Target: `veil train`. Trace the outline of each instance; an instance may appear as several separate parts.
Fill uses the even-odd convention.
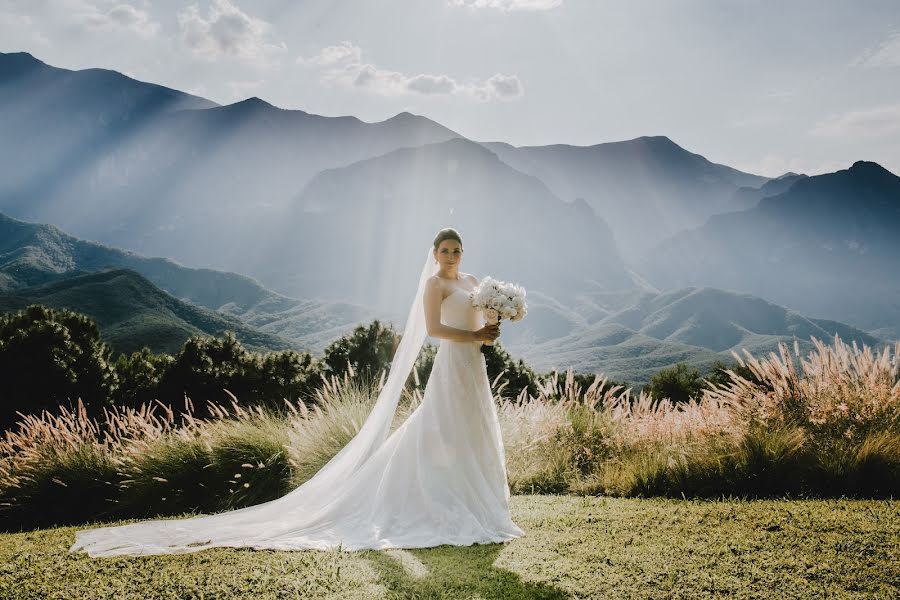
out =
[[[186,553],[218,546],[252,546],[261,539],[260,535],[276,537],[289,527],[286,514],[301,510],[303,522],[315,523],[316,518],[342,499],[334,497],[334,490],[342,483],[352,479],[355,474],[387,439],[402,390],[427,335],[423,305],[423,297],[426,281],[439,270],[429,245],[420,274],[416,293],[385,384],[380,391],[374,407],[359,431],[344,447],[310,479],[283,497],[265,503],[211,515],[200,515],[184,519],[154,520],[118,526],[78,530],[70,552],[83,551],[92,556],[100,556]]]

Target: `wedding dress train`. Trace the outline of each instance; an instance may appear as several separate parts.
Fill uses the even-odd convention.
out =
[[[392,433],[374,447],[338,482],[335,477],[316,477],[285,496],[266,503],[223,513],[171,520],[158,520],[78,531],[71,551],[83,551],[92,556],[167,554],[191,552],[213,547],[246,547],[284,550],[341,548],[348,550],[431,547],[443,544],[466,545],[507,541],[525,534],[510,518],[504,447],[480,344],[441,339],[420,406]],[[441,302],[441,319],[444,324],[472,331],[484,324],[482,312],[472,307],[466,291],[458,288]]]

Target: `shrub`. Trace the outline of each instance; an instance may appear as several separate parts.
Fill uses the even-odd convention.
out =
[[[72,407],[80,397],[89,411],[96,413],[109,402],[109,394],[116,384],[109,346],[101,341],[97,324],[90,318],[68,310],[58,310],[32,304],[19,312],[0,316],[0,378],[4,386],[3,402],[0,406],[0,428],[6,428],[16,421],[18,411],[33,414],[65,402]]]
[[[531,395],[537,394],[537,388],[536,383],[537,375],[522,359],[514,360],[498,341],[492,346],[482,346],[488,378],[496,388],[497,392],[508,397],[515,398],[524,393]]]
[[[121,471],[128,476],[121,481],[120,501],[115,512],[125,518],[180,514],[188,512],[210,513],[257,504],[280,497],[290,491],[291,467],[285,446],[288,441],[288,428],[283,419],[258,407],[254,410],[246,410],[233,401],[230,409],[218,405],[210,407],[216,418],[208,421],[188,420],[189,425],[170,430],[162,435],[137,438],[122,447],[119,463]]]
[[[400,340],[400,335],[396,333],[390,325],[385,326],[377,319],[366,326],[357,326],[352,332],[331,343],[324,352],[325,377],[343,377],[348,370],[354,372],[357,377],[373,382],[377,380],[382,372],[387,369]]]
[[[118,385],[112,394],[115,406],[122,406],[137,407],[148,403],[160,397],[160,387],[166,373],[175,360],[167,354],[155,354],[147,347],[131,354],[120,354],[114,365],[117,376]],[[177,398],[168,398],[173,401]]]
[[[494,389],[505,446],[509,485],[513,492],[690,496],[855,495],[896,497],[900,492],[900,343],[879,353],[847,346],[837,338],[830,348],[815,340],[816,350],[797,362],[784,346],[764,360],[748,356],[743,362],[753,373],[752,381],[730,368],[728,383],[706,387],[701,395],[680,403],[630,391],[597,375],[589,385],[571,370],[534,381],[538,394],[507,398]],[[375,385],[357,377],[351,367],[342,378],[329,377],[310,402],[287,402],[285,410],[258,406],[249,411],[231,398],[230,406],[208,405],[209,419],[198,419],[190,401],[179,417],[162,404],[103,411],[104,419],[91,418],[80,403],[77,409],[26,417],[0,441],[0,519],[8,528],[113,516],[117,518],[234,508],[278,497],[311,477],[355,435],[370,412],[385,376]],[[421,402],[421,389],[413,388],[402,395],[393,426],[403,421]]]
[[[310,396],[321,379],[321,366],[310,354],[292,351],[272,352],[264,354],[250,352],[242,346],[230,330],[223,338],[195,336],[188,339],[177,356],[171,361],[161,359],[156,364],[164,365],[155,396],[168,404],[180,403],[185,396],[190,397],[200,408],[195,416],[208,416],[205,403],[228,404],[236,397],[246,406],[263,404],[280,408],[284,399],[293,401]]]
[[[676,403],[683,403],[692,398],[699,396],[705,386],[698,370],[690,367],[684,363],[678,363],[670,367],[665,368],[652,376],[650,383],[645,389],[648,394],[657,399],[669,399]]]

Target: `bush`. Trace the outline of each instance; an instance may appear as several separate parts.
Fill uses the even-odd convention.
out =
[[[155,381],[155,374],[148,375],[146,371],[164,365],[155,396],[168,404],[179,403],[184,396],[191,398],[197,408],[196,414],[201,417],[209,415],[204,403],[227,404],[236,396],[245,405],[265,404],[272,408],[281,407],[285,399],[292,401],[310,396],[320,381],[320,364],[309,354],[292,351],[272,352],[264,354],[254,353],[244,349],[230,330],[223,338],[194,336],[188,339],[177,356],[170,362],[162,359],[145,363],[139,370],[148,381]],[[135,358],[122,364],[134,366]],[[149,389],[141,391],[142,395],[153,394]]]
[[[671,367],[665,368],[653,375],[649,385],[643,390],[655,399],[669,399],[675,403],[684,403],[691,399],[699,396],[705,386],[698,369],[689,367],[686,363],[678,363]]]
[[[515,360],[503,349],[501,342],[496,341],[493,346],[482,345],[488,377],[494,388],[505,397],[516,398],[524,392],[530,395],[536,395],[538,392],[536,384],[537,376],[533,369],[521,359]]]
[[[324,351],[325,376],[341,378],[350,370],[357,376],[368,381],[377,381],[383,371],[387,370],[400,340],[400,335],[394,332],[392,326],[385,326],[377,319],[367,326],[357,326],[352,332],[331,343]]]
[[[4,386],[3,402],[0,406],[0,427],[7,428],[17,420],[16,411],[34,414],[62,403],[73,407],[79,397],[90,412],[99,413],[101,407],[109,404],[110,391],[116,386],[116,375],[112,366],[111,351],[108,345],[101,341],[98,326],[92,319],[72,311],[47,308],[39,305],[32,305],[18,312],[0,316],[0,378]]]
[[[160,397],[160,387],[166,373],[175,360],[167,354],[154,354],[150,349],[145,347],[141,351],[135,352],[130,355],[120,354],[114,366],[117,376],[118,385],[112,394],[115,406],[124,406],[137,407],[150,402]]]
[[[636,395],[598,375],[591,382],[570,370],[534,381],[537,393],[510,398],[495,390],[511,491],[649,496],[721,496],[842,495],[896,497],[900,490],[900,343],[879,353],[845,345],[837,337],[832,347],[815,340],[816,350],[803,359],[793,358],[784,345],[764,360],[747,356],[722,384],[708,383],[699,396],[683,401],[659,399],[643,391]],[[115,516],[119,518],[243,506],[279,496],[311,477],[353,437],[368,415],[379,391],[370,381],[351,376],[349,369],[343,378],[327,378],[311,403],[287,403],[288,413],[258,407],[248,411],[232,400],[230,409],[212,405],[209,420],[198,420],[189,402],[180,422],[171,408],[158,418],[151,407],[113,409],[101,419],[90,418],[80,402],[78,411],[27,417],[0,441],[0,519],[11,526]],[[417,407],[420,390],[406,390],[395,417],[395,427]],[[197,354],[206,362],[242,354],[234,346],[219,353]]]
[[[218,419],[202,426],[178,430],[157,438],[138,441],[130,445],[121,463],[121,469],[128,477],[121,484],[120,500],[114,512],[125,518],[176,515],[188,512],[213,513],[257,504],[278,498],[290,491],[291,465],[285,446],[288,440],[286,423],[268,413],[245,411],[234,404],[236,418]]]
[[[438,346],[431,344],[424,344],[415,362],[414,367],[407,380],[406,387],[408,389],[418,388],[424,390],[431,373]]]

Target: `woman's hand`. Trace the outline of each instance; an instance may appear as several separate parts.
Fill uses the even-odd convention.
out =
[[[476,335],[476,340],[482,342],[494,341],[500,334],[500,326],[498,322],[494,324],[487,324],[480,329],[473,331]]]

